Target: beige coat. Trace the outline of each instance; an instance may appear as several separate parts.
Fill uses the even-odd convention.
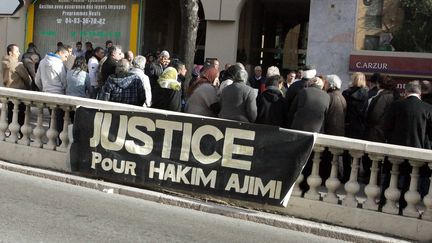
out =
[[[2,68],[2,75],[5,88],[6,87],[12,88],[21,89],[31,90],[31,78],[27,70],[24,66],[22,62],[18,62],[18,59],[12,58],[9,56],[5,56],[2,60],[1,64]]]

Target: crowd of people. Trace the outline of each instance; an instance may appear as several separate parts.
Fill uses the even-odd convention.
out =
[[[399,145],[428,149],[432,149],[432,84],[428,81],[413,81],[406,84],[404,93],[400,94],[395,88],[391,76],[376,73],[367,79],[364,73],[353,73],[348,89],[342,91],[342,81],[336,74],[318,75],[314,66],[306,66],[299,70],[292,70],[281,76],[280,69],[274,66],[268,68],[265,75],[262,66],[255,66],[250,76],[242,63],[228,64],[221,71],[218,59],[209,60],[203,65],[196,65],[192,73],[192,79],[186,82],[187,69],[182,61],[170,57],[169,51],[162,51],[156,55],[136,56],[130,51],[126,51],[107,40],[106,46],[93,48],[92,43],[87,42],[83,51],[81,42],[76,43],[75,48],[58,43],[56,52],[49,53],[42,59],[32,43],[19,61],[20,52],[17,45],[12,44],[7,47],[7,55],[2,59],[3,80],[6,87],[31,90],[96,99],[167,110],[253,123],[273,125],[285,128]],[[351,159],[345,154],[343,180],[348,180]],[[366,157],[362,161],[367,177],[370,172],[370,160]],[[327,166],[323,160],[323,178],[329,177],[330,161]],[[421,176],[426,178],[430,176],[430,170],[422,167]],[[24,119],[21,113],[18,121],[22,124]],[[400,173],[409,175],[409,169]]]

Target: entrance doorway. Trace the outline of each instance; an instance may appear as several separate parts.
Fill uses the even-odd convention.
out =
[[[271,66],[277,66],[283,69],[292,70],[296,69],[306,63],[306,59],[308,28],[310,5],[310,0],[248,0],[245,5],[242,11],[239,26],[239,33],[238,52],[237,59],[241,62],[253,65],[261,65],[265,68]]]

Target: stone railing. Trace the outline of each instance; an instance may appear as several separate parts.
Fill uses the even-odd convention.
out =
[[[305,178],[301,174],[292,192],[292,197],[287,208],[283,208],[237,201],[234,203],[247,207],[252,207],[343,226],[416,240],[425,241],[432,240],[432,183],[429,177],[429,191],[419,191],[419,169],[425,165],[432,169],[432,150],[426,150],[364,141],[318,134],[311,161],[312,165],[310,175]],[[158,113],[166,114],[170,112],[94,100],[13,89],[0,88],[0,159],[16,163],[69,172],[70,166],[68,151],[71,135],[70,113],[80,105],[99,109],[122,110]],[[409,164],[410,173],[404,173],[410,177],[406,194],[400,190],[400,167],[404,161]],[[329,177],[324,179],[320,177],[319,168],[323,166],[321,157],[324,153],[331,154],[333,158],[328,163]],[[346,183],[341,182],[340,175],[344,151],[350,165]],[[366,156],[371,160],[370,176],[359,178],[362,163]],[[62,113],[49,111],[57,109],[64,111],[64,123],[62,129],[57,129],[56,115]],[[383,186],[383,163],[391,167],[387,174],[389,181],[388,186]],[[19,104],[23,104],[25,118],[22,127],[19,123]],[[15,104],[11,123],[8,122],[8,102]],[[408,205],[400,210],[399,200],[402,196]],[[304,192],[299,186],[304,180],[309,188]],[[385,198],[385,202],[379,202]]]

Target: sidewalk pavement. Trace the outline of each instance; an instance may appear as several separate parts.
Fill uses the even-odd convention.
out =
[[[224,205],[187,198],[180,197],[143,189],[121,185],[94,179],[90,179],[74,175],[34,168],[0,161],[0,169],[16,172],[24,174],[48,179],[97,190],[107,193],[112,193],[146,200],[205,212],[255,222],[272,226],[282,228],[308,233],[320,236],[352,242],[410,242],[403,240],[384,236],[346,228],[295,218],[293,217],[267,213],[254,210]]]

